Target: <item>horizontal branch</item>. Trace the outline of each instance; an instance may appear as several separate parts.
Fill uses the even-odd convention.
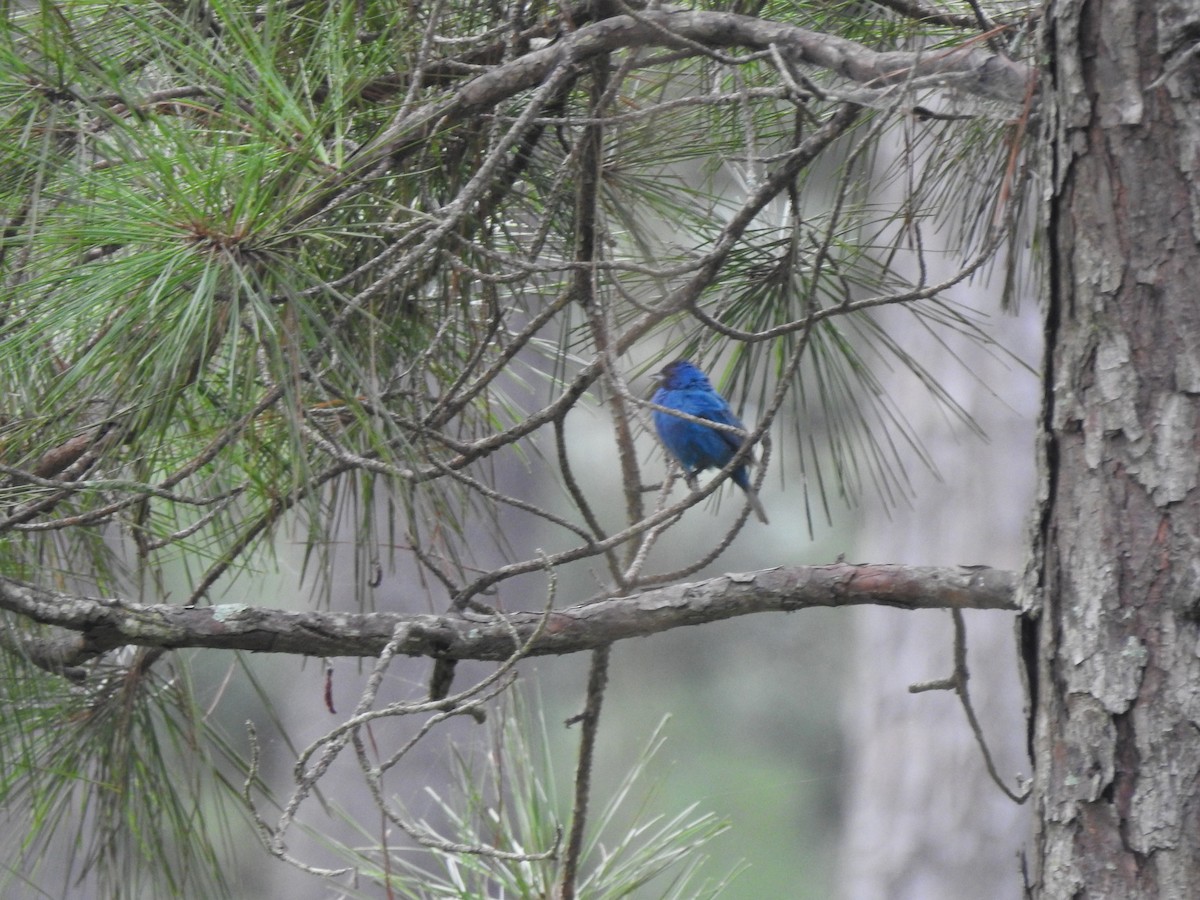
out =
[[[1007,571],[967,566],[947,568],[836,564],[825,566],[776,568],[687,583],[550,611],[512,613],[490,619],[430,614],[301,612],[237,604],[197,607],[139,604],[117,599],[87,598],[50,591],[0,577],[0,609],[74,633],[56,638],[22,638],[19,643],[37,664],[57,671],[76,666],[109,650],[128,645],[168,649],[209,648],[328,657],[342,656],[375,657],[395,635],[399,654],[448,659],[504,660],[533,636],[544,616],[550,616],[545,628],[527,650],[529,655],[561,655],[587,650],[622,640],[749,614],[796,611],[805,608],[879,604],[908,609],[973,609],[1016,610],[1016,575]]]

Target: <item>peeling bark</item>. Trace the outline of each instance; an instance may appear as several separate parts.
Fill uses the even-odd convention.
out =
[[[1193,897],[1200,880],[1200,561],[1200,456],[1197,437],[1200,313],[1195,274],[1200,268],[1196,167],[1200,159],[1200,121],[1196,114],[1200,70],[1192,52],[1200,20],[1200,3],[1150,4],[1069,0],[1053,5],[1048,28],[1052,56],[1050,246],[1052,260],[1043,430],[1045,503],[1036,540],[1028,608],[1037,631],[1034,673],[1037,819],[1033,893],[1045,897]]]

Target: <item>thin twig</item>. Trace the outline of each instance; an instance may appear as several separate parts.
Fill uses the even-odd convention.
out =
[[[969,672],[967,661],[965,621],[961,609],[951,609],[954,626],[954,666],[952,674],[948,678],[910,685],[909,690],[911,694],[935,690],[953,691],[958,697],[966,715],[970,727],[982,754],[987,772],[993,781],[1006,796],[1018,805],[1024,803],[1031,795],[1031,785],[1024,786],[1019,792],[1015,792],[1006,785],[997,770],[970,697],[968,686]]]
[[[576,770],[572,819],[556,900],[573,900],[586,825],[596,741],[603,698],[607,683],[611,646],[596,648],[592,655],[585,706],[582,713],[568,721],[568,725],[578,722],[582,724],[578,762]]]

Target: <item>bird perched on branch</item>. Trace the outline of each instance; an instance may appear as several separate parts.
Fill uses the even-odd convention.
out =
[[[689,484],[694,484],[696,473],[708,468],[723,468],[741,447],[745,439],[736,434],[683,419],[666,412],[655,410],[653,416],[656,431],[663,444],[682,466]],[[743,423],[733,412],[726,400],[714,390],[705,374],[689,361],[681,359],[668,364],[657,376],[658,387],[651,399],[655,404],[699,418],[745,430]],[[733,471],[732,480],[745,492],[758,519],[765,524],[769,523],[766,514],[750,482],[747,467],[744,463]]]

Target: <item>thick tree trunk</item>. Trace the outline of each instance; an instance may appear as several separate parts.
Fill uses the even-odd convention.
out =
[[[1045,897],[1195,897],[1200,881],[1200,473],[1197,433],[1200,391],[1200,253],[1197,247],[1200,151],[1195,35],[1200,23],[1200,2],[1066,1],[1050,6],[1051,83],[1044,85],[1053,151],[1050,215],[1051,273],[1044,429],[1044,503],[1031,574],[1028,656],[1035,689],[1035,895]]]

